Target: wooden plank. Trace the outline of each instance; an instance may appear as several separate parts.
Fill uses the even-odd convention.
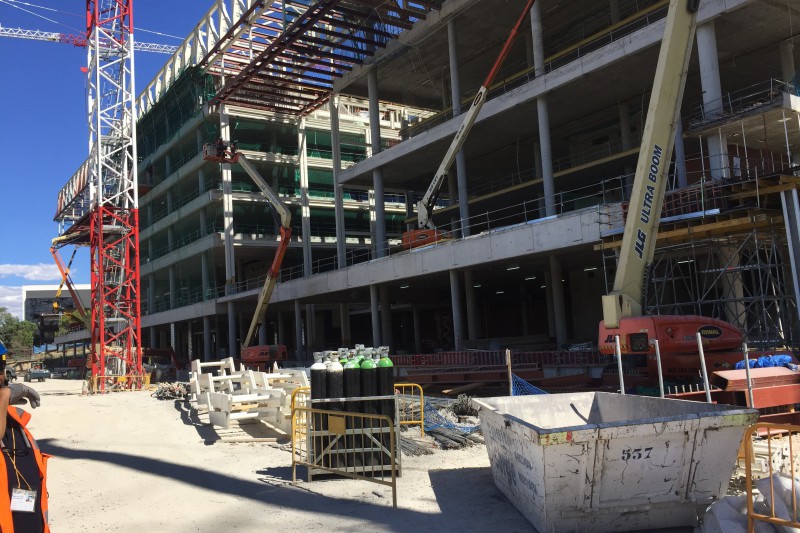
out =
[[[452,388],[443,390],[442,393],[448,395],[455,394],[459,394],[480,388],[486,385],[483,383],[471,383]]]
[[[783,367],[775,367],[771,368],[751,368],[751,380],[754,387],[764,387],[797,383],[800,383],[800,374]],[[724,390],[733,391],[743,391],[747,389],[746,370],[743,369],[739,370],[729,370],[713,372],[710,380],[712,385]]]

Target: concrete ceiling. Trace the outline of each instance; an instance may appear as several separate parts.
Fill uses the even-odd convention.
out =
[[[652,46],[595,72],[591,72],[550,94],[548,101],[554,158],[568,155],[571,137],[618,122],[618,102],[627,102],[631,113],[636,114],[647,104],[659,48]],[[790,16],[800,22],[800,3],[789,7],[784,0],[756,0],[741,8],[726,14],[715,22],[723,91],[734,91],[780,76],[779,43],[791,36]],[[533,167],[533,144],[538,121],[535,101],[520,104],[507,112],[476,124],[465,145],[470,179],[480,183]],[[441,108],[441,78],[448,65],[446,27],[439,30],[378,67],[381,98],[397,95],[400,102],[411,104],[427,98]],[[456,19],[459,35],[462,89],[467,92],[481,82],[508,29],[519,12],[521,2],[482,1],[464,11]],[[383,167],[384,182],[387,189],[424,191],[450,142],[449,138],[428,145]],[[546,43],[581,15],[597,4],[593,1],[564,2],[543,0]],[[701,102],[699,63],[694,51],[686,88],[684,115]],[[507,63],[524,66],[524,49],[519,42]],[[366,93],[363,79],[354,81],[345,92]],[[351,184],[370,186],[371,175],[355,179]],[[594,175],[594,179],[609,177],[612,175]],[[438,83],[429,73],[438,73]],[[639,113],[636,122],[645,120]],[[427,75],[428,85],[422,82]]]

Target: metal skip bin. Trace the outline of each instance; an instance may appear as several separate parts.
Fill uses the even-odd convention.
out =
[[[567,531],[611,532],[696,525],[708,505],[726,493],[745,428],[757,420],[759,411],[724,405],[597,392],[473,399],[473,406],[478,409],[495,484],[540,533]]]

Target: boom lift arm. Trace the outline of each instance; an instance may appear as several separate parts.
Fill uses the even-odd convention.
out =
[[[79,296],[74,287],[70,274],[70,269],[78,248],[75,248],[66,267],[64,265],[57,248],[51,246],[50,250],[62,278],[54,300],[53,306],[54,312],[58,312],[58,300],[61,294],[64,284],[66,284],[68,290],[73,300],[76,309],[80,316],[84,315],[85,311]]]
[[[742,357],[740,349],[744,336],[737,327],[719,319],[694,315],[643,315],[643,298],[646,270],[653,259],[668,170],[671,158],[695,30],[699,0],[670,0],[665,28],[643,135],[613,289],[602,299],[604,320],[599,324],[598,348],[601,353],[609,355],[625,355],[634,366],[647,365],[649,376],[655,376],[658,354],[662,357],[665,378],[684,379],[695,374],[699,367],[697,336],[701,337],[706,355],[715,367],[727,368]],[[615,347],[619,338],[619,352]]]
[[[432,220],[433,209],[447,175],[473,126],[478,114],[486,100],[487,93],[489,88],[500,69],[518,35],[519,31],[535,1],[528,0],[526,5],[515,25],[512,29],[490,71],[474,98],[442,161],[436,171],[433,179],[423,197],[417,204],[418,222],[418,230],[412,231],[403,239],[406,246],[410,248],[431,242],[430,231],[436,233],[436,228]],[[459,103],[453,102],[454,107]]]
[[[643,135],[614,283],[612,291],[602,299],[605,328],[619,328],[621,318],[642,316],[642,301],[646,269],[653,259],[668,170],[670,163],[683,95],[696,27],[696,15],[700,0],[671,0],[670,3]]]
[[[279,223],[280,242],[259,296],[258,303],[247,334],[242,345],[245,349],[249,346],[263,322],[269,302],[279,275],[281,265],[292,234],[291,226],[291,213],[287,207],[243,154],[236,152],[234,148],[225,151],[226,146],[222,151],[218,145],[206,144],[204,148],[204,159],[224,163],[238,163],[251,178],[268,200]]]

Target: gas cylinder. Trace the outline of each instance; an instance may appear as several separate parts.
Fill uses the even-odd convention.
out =
[[[380,352],[380,358],[377,363],[377,384],[378,390],[377,392],[379,396],[394,396],[394,383],[393,364],[388,355],[389,347],[381,347]],[[394,421],[395,415],[394,400],[380,400],[380,414],[387,416]]]
[[[323,354],[320,352],[314,352],[314,364],[310,367],[311,381],[310,379],[311,391],[311,399],[321,399],[326,398],[326,366],[323,362]]]

